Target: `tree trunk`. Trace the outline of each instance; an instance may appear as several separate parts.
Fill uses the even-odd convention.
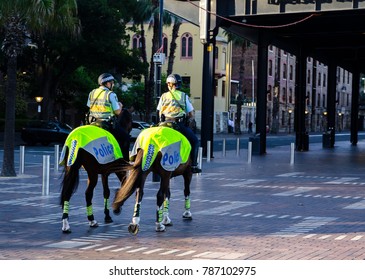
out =
[[[159,45],[159,28],[160,24],[159,23],[160,21],[159,14],[156,13],[154,14],[153,27],[152,50],[151,55],[150,63],[149,80],[147,87],[146,98],[147,103],[145,104],[146,106],[146,121],[150,121],[151,119],[152,105],[156,105],[152,101],[157,99],[157,96],[155,96],[154,87],[155,89],[154,77],[155,73],[154,68],[153,55],[156,53],[160,46]],[[159,6],[159,1],[153,0],[152,3],[156,10]],[[153,97],[156,97],[156,99],[153,99]],[[156,110],[156,108],[153,109]]]
[[[17,63],[17,57],[15,56],[13,57],[9,57],[7,69],[7,76],[8,76],[6,92],[6,106],[5,119],[4,142],[4,146],[3,163],[2,167],[1,176],[6,177],[15,177],[16,175],[14,166],[15,126],[15,105],[16,87],[17,79],[16,81]]]
[[[170,50],[169,54],[167,71],[167,75],[170,75],[173,71],[173,67],[175,56],[176,48],[177,46],[176,41],[179,36],[179,29],[181,25],[181,22],[177,19],[175,19],[172,31],[172,37],[170,45]]]

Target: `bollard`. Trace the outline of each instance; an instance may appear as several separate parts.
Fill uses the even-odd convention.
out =
[[[42,189],[42,196],[49,195],[49,187],[50,169],[50,156],[48,155],[43,155],[43,172]]]
[[[19,167],[19,174],[24,174],[24,170],[25,158],[25,146],[20,146],[20,151],[19,156],[20,154]]]
[[[223,141],[222,152],[222,156],[225,157],[226,155],[226,140],[224,137]]]
[[[236,144],[237,148],[236,147],[237,150],[236,152],[238,157],[240,154],[240,140],[241,139],[237,138],[237,146]]]
[[[252,159],[252,143],[250,140],[248,143],[248,157],[247,162],[250,163],[251,163]]]
[[[57,172],[58,172],[59,168],[59,145],[55,145],[55,149],[54,154],[55,152],[54,156],[55,158],[54,165],[54,171]]]
[[[198,166],[201,170],[202,168],[202,160],[203,148],[201,147],[199,147],[198,160]]]
[[[211,141],[207,141],[207,162],[210,162],[211,154]]]
[[[291,143],[291,151],[290,164],[293,165],[294,163],[294,157],[295,151],[295,147],[294,143]]]

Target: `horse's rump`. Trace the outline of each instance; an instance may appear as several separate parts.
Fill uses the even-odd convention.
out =
[[[93,125],[86,125],[77,128],[72,131],[67,138],[63,147],[60,159],[60,164],[68,166],[74,164],[77,158],[79,150],[82,149],[89,153],[97,160],[99,164],[104,164],[112,162],[118,159],[123,157],[121,150],[114,136],[109,132],[103,129]],[[67,157],[66,154],[67,150],[69,151]]]
[[[174,171],[179,165],[188,161],[191,149],[191,145],[185,136],[179,132],[169,127],[152,127],[143,130],[139,135],[131,152],[131,158],[132,162],[140,149],[143,149],[142,170],[144,171],[148,170],[154,163],[159,153],[161,153],[161,157],[159,161],[162,167],[167,171]]]

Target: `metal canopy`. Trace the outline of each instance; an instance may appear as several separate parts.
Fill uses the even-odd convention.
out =
[[[222,19],[221,26],[255,43],[258,42],[259,34],[263,35],[268,39],[270,43],[290,52],[294,54],[301,48],[306,50],[309,56],[313,57],[324,63],[331,61],[335,61],[337,65],[342,67],[351,72],[358,66],[359,72],[365,72],[365,9],[359,9],[357,10],[335,11],[300,13],[265,15],[232,16],[228,17],[229,21]]]

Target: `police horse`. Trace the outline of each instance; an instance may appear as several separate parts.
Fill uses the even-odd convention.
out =
[[[61,185],[61,205],[63,210],[62,221],[62,230],[65,234],[71,232],[69,221],[69,209],[71,196],[76,192],[79,184],[79,170],[82,166],[87,173],[88,178],[87,187],[85,193],[87,218],[89,222],[90,227],[98,227],[98,222],[94,219],[92,203],[94,189],[97,184],[99,173],[101,176],[103,189],[104,203],[105,224],[113,222],[109,212],[109,203],[110,191],[108,183],[108,177],[111,173],[115,173],[121,183],[125,178],[127,169],[123,169],[122,166],[130,167],[129,162],[124,159],[120,148],[115,138],[112,134],[96,125],[90,125],[80,126],[72,131],[67,138],[63,147],[60,159],[60,164],[65,166],[63,179]],[[118,117],[116,121],[118,126],[119,125],[129,133],[132,126],[132,114],[125,108]],[[125,140],[129,148],[129,138]],[[117,171],[110,171],[119,169]]]
[[[190,211],[190,185],[192,177],[190,156],[191,146],[187,139],[179,132],[174,129],[163,126],[158,126],[142,130],[137,139],[131,153],[131,161],[135,161],[128,177],[116,193],[112,206],[114,214],[120,214],[121,208],[126,200],[136,191],[136,199],[132,221],[128,227],[128,231],[132,234],[137,234],[139,230],[141,204],[144,192],[144,184],[149,173],[152,172],[159,175],[161,180],[159,189],[157,193],[156,228],[157,233],[165,231],[165,226],[172,225],[168,212],[170,195],[170,178],[177,176],[182,175],[184,180],[184,186],[185,208],[183,214],[183,219],[192,219],[192,215]]]

